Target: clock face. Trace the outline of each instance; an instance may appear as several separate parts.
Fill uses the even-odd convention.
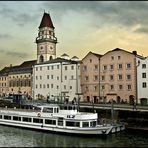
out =
[[[39,50],[39,53],[42,54],[44,53],[44,49],[42,45]]]
[[[53,54],[54,50],[54,48],[51,44],[50,47],[49,45],[47,50],[49,54]]]

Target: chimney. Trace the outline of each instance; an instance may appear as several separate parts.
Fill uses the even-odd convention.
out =
[[[137,51],[133,51],[132,53],[136,56],[137,55]]]

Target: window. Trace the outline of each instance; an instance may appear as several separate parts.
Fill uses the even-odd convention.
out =
[[[123,85],[119,85],[119,90],[122,90],[123,89]]]
[[[118,76],[118,80],[122,80],[122,74],[119,74]]]
[[[88,81],[89,79],[88,75],[87,77],[86,75],[84,78],[85,81]]]
[[[103,84],[101,87],[101,90],[104,90],[105,88],[105,86]]]
[[[142,73],[142,78],[146,78],[146,73]]]
[[[71,70],[74,70],[74,66],[71,66]]]
[[[110,90],[114,90],[114,85],[110,85]]]
[[[72,89],[72,86],[70,86],[70,89]]]
[[[38,76],[36,76],[36,80],[38,80]]]
[[[66,122],[66,126],[76,127],[80,127],[80,122],[67,121]]]
[[[43,108],[43,112],[49,113],[53,113],[53,108],[49,108],[45,107]]]
[[[64,89],[66,89],[66,85],[64,85]]]
[[[103,69],[104,71],[107,70],[107,65],[103,65]]]
[[[146,64],[142,64],[142,68],[145,69],[146,68]]]
[[[147,83],[145,82],[143,82],[142,85],[143,88],[146,88],[147,87]]]
[[[57,65],[57,69],[59,69],[59,65]]]
[[[118,56],[118,60],[122,59],[121,58],[121,56]]]
[[[47,84],[47,88],[49,88],[49,84]]]
[[[131,85],[127,85],[127,89],[130,90],[131,90]]]
[[[40,71],[42,71],[42,67],[40,67]]]
[[[38,86],[36,83],[36,88],[37,90]]]
[[[114,80],[114,76],[112,75],[110,75],[110,79],[111,81]]]
[[[131,68],[131,64],[129,63],[127,63],[126,68],[129,69]]]
[[[11,116],[4,115],[4,119],[9,120],[11,120]]]
[[[98,70],[98,65],[94,65],[94,70]]]
[[[57,84],[57,89],[59,89],[59,86]]]
[[[131,80],[131,75],[128,74],[127,76],[127,80]]]
[[[15,116],[13,116],[13,120],[17,121],[21,121],[21,117]]]
[[[40,80],[42,80],[42,76],[40,76]]]
[[[73,74],[71,77],[72,81],[74,78]]]
[[[98,80],[98,75],[95,75],[94,78],[95,81]]]
[[[67,70],[67,66],[65,66],[65,70]]]
[[[38,67],[36,67],[36,71],[38,71]]]
[[[114,65],[110,65],[110,70],[113,70],[114,69]]]
[[[48,65],[47,68],[48,71],[50,69]]]
[[[52,71],[54,68],[54,66],[51,66]]]
[[[95,92],[97,90],[97,86],[95,86],[93,88]]]
[[[23,116],[22,121],[27,122],[31,122],[31,118],[25,117],[24,118]]]
[[[83,122],[82,125],[82,127],[89,127],[89,122]]]
[[[92,63],[92,59],[90,59],[90,63]]]
[[[65,76],[65,80],[67,80],[67,76]]]
[[[43,123],[43,119],[35,118],[33,118],[33,122],[36,123]]]
[[[106,80],[105,79],[105,75],[102,76],[102,81]]]
[[[49,75],[47,75],[47,79],[49,79]]]
[[[53,75],[51,75],[51,79],[53,79]]]
[[[114,58],[115,57],[111,56],[111,60],[114,60]]]
[[[51,88],[53,88],[53,84],[51,84]]]
[[[118,69],[122,69],[122,64],[118,64]]]
[[[56,120],[53,120],[45,119],[45,124],[57,125],[56,124]]]

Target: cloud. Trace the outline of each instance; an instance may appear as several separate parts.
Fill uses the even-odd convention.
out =
[[[65,16],[69,13],[76,12],[79,14],[83,14],[84,18],[85,17],[89,16],[85,14],[90,14],[90,17],[85,19],[88,19],[94,27],[100,27],[100,25],[106,25],[110,26],[111,25],[115,25],[119,27],[121,26],[126,27],[131,27],[137,24],[138,23],[145,26],[145,31],[148,27],[148,21],[147,17],[148,11],[148,2],[146,1],[120,1],[122,2],[116,1],[110,1],[112,2],[106,1],[58,1],[48,2],[46,1],[42,3],[42,7],[47,10],[51,10],[55,14],[57,14],[54,16],[59,18]],[[147,32],[141,30],[139,33],[145,33]]]
[[[0,39],[6,39],[11,38],[13,37],[9,34],[0,34]]]
[[[29,56],[30,55],[24,52],[17,52],[13,49],[9,50],[5,49],[0,49],[0,53],[4,55],[4,54],[11,57],[18,58],[23,57],[24,58]]]

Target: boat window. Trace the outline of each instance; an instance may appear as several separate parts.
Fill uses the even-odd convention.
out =
[[[31,122],[31,118],[25,117],[24,116],[22,120],[26,122]]]
[[[83,122],[82,127],[89,127],[89,122]]]
[[[21,117],[15,116],[13,116],[13,120],[17,121],[21,121]]]
[[[45,119],[45,124],[57,125],[56,124],[56,120],[53,120]]]
[[[58,120],[58,124],[59,126],[63,126],[63,118],[59,118]]]
[[[11,116],[5,115],[4,114],[4,119],[9,120],[11,120]]]
[[[80,122],[76,122],[66,121],[66,126],[67,126],[80,127]]]
[[[41,108],[39,107],[34,107],[34,110],[41,111]]]
[[[59,108],[57,108],[57,114],[59,112]]]
[[[35,118],[33,118],[33,122],[36,123],[43,123],[43,119]]]
[[[43,112],[53,113],[53,108],[48,108],[44,107],[43,110]]]
[[[58,108],[54,108],[54,113],[58,112],[57,111],[56,109]]]
[[[0,115],[0,119],[2,119],[2,115]]]
[[[91,123],[90,121],[90,125],[91,127],[95,127],[97,124],[97,122],[96,121],[92,121]]]

